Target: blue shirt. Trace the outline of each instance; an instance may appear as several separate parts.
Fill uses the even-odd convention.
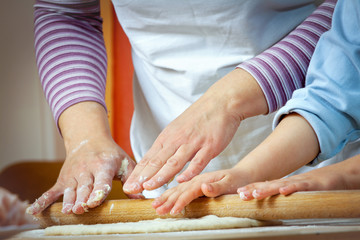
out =
[[[305,87],[294,92],[292,98],[288,101],[284,107],[279,110],[274,119],[273,128],[277,125],[283,115],[293,112],[298,113],[306,119],[315,131],[320,145],[320,152],[316,160],[324,160],[332,157],[342,150],[347,143],[355,140],[360,137],[360,1],[354,0],[339,0],[335,8],[332,23],[332,28],[327,32],[322,35],[317,45],[309,66],[306,78]]]

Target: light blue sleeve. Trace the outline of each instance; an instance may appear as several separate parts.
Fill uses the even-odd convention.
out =
[[[306,80],[305,87],[295,91],[291,99],[276,114],[273,126],[275,128],[283,116],[288,113],[295,112],[301,115],[309,122],[316,133],[320,146],[320,152],[315,162],[327,159],[335,155],[342,150],[347,143],[355,140],[360,137],[360,1],[356,0],[339,0],[335,8],[332,23],[332,28],[327,32],[323,34],[318,43],[308,69]]]

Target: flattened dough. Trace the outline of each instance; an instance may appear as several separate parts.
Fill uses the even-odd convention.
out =
[[[177,219],[171,218],[163,219],[147,220],[136,222],[117,223],[109,224],[83,225],[75,225],[53,226],[45,229],[45,235],[87,235],[110,234],[133,233],[143,233],[166,232],[188,231],[195,230],[225,229],[235,228],[254,227],[269,225],[268,222],[259,221],[247,218],[225,217],[218,217],[213,215],[209,215],[198,219]]]

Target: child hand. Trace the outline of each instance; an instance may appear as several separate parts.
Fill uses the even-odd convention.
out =
[[[177,186],[173,188],[169,189],[159,197],[154,200],[152,204],[158,214],[162,215],[166,214],[170,212],[171,215],[175,215],[181,212],[184,208],[187,205],[193,200],[201,196],[214,197],[224,194],[235,193],[237,188],[244,185],[244,181],[241,180],[247,178],[235,172],[235,169],[228,169],[212,172],[206,173],[195,177],[191,180],[187,182],[182,183]]]
[[[253,183],[243,187],[239,188],[237,191],[241,199],[244,200],[258,199],[258,200],[275,195],[280,194],[284,195],[288,195],[295,192],[302,191],[310,191],[333,190],[337,190],[346,188],[343,183],[342,178],[336,165],[332,165],[318,169],[305,173],[285,178],[269,181]]]

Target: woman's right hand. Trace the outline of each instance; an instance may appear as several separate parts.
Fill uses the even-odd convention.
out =
[[[87,211],[88,208],[93,208],[101,204],[109,193],[111,189],[113,178],[119,178],[124,183],[134,168],[136,163],[114,142],[111,136],[105,110],[100,104],[93,102],[84,102],[72,106],[62,113],[59,124],[64,140],[66,151],[66,159],[54,186],[46,192],[27,209],[27,212],[34,215],[39,213],[63,195],[63,205],[62,212],[66,214],[70,213],[81,214]],[[138,198],[142,195],[129,195],[130,198]]]

